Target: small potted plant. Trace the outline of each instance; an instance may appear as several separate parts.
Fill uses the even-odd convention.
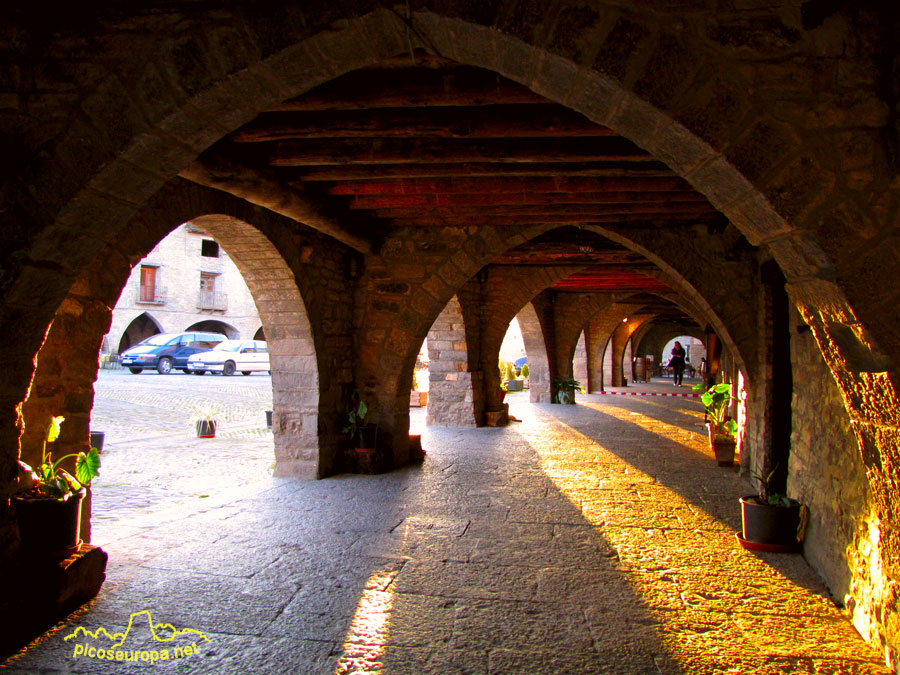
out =
[[[737,423],[729,414],[730,407],[735,398],[731,395],[732,385],[727,382],[714,385],[704,392],[705,385],[700,384],[693,387],[694,391],[702,391],[701,401],[706,410],[706,422],[708,429],[710,448],[713,452],[719,466],[732,466],[734,462],[737,430]]]
[[[40,464],[34,468],[23,462],[19,462],[18,490],[13,499],[17,516],[22,551],[29,556],[52,554],[69,550],[80,545],[81,504],[92,479],[98,475],[100,466],[99,454],[96,448],[91,448],[89,452],[72,453],[55,460],[46,448],[58,438],[64,417],[56,416],[51,418],[45,433]],[[62,467],[63,461],[75,457],[75,477]]]
[[[358,390],[353,396],[351,406],[347,414],[347,422],[341,431],[349,436],[357,469],[362,473],[375,473],[377,468],[376,446],[377,442],[377,425],[370,423],[368,419],[370,408],[366,401],[362,397]]]
[[[554,378],[553,382],[556,393],[555,399],[557,403],[564,404],[575,404],[575,392],[578,391],[585,394],[584,389],[581,383],[573,377],[568,376],[560,378]]]
[[[774,489],[773,478],[778,468],[777,464],[774,469],[765,476],[755,473],[750,474],[759,482],[759,494],[749,495],[740,498],[742,513],[742,534],[739,538],[741,545],[748,549],[772,552],[792,552],[797,551],[803,539],[806,520],[806,507]]]
[[[222,413],[219,407],[209,402],[203,402],[195,407],[191,420],[192,425],[196,431],[197,438],[214,438],[216,434],[218,416]]]
[[[377,432],[377,425],[372,424],[368,421],[369,407],[366,401],[362,399],[361,395],[358,391],[354,394],[351,407],[347,416],[347,422],[342,431],[349,436],[354,449],[358,452],[373,452],[376,446]]]

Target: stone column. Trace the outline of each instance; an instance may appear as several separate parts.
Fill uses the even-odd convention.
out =
[[[462,309],[455,295],[435,321],[427,336],[430,390],[427,407],[426,424],[448,426],[471,427],[476,425],[472,379],[473,374],[468,370],[468,351]]]

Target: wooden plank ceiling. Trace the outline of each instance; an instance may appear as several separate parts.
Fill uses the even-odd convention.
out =
[[[308,220],[316,227],[317,218],[351,245],[376,246],[387,233],[397,228],[497,225],[511,227],[548,223],[562,228],[496,258],[495,265],[585,265],[581,271],[553,286],[560,292],[664,293],[670,289],[647,272],[653,265],[629,250],[578,228],[588,225],[670,228],[701,223],[723,223],[723,217],[698,193],[663,164],[624,137],[493,73],[420,56],[414,66],[409,55],[377,68],[351,72],[297,98],[282,102],[220,141],[184,176],[264,204],[303,201],[302,214],[314,213]],[[264,184],[270,195],[254,199],[254,186]],[[286,200],[271,191],[293,191]]]

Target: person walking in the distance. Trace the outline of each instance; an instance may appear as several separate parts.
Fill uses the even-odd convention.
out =
[[[674,373],[674,386],[682,386],[683,375],[685,367],[685,361],[686,353],[679,341],[676,341],[671,352],[671,358],[669,364],[673,369]]]

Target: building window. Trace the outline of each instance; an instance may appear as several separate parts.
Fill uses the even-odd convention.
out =
[[[200,272],[200,284],[198,308],[212,310],[225,310],[227,307],[227,298],[219,289],[218,279],[219,275],[214,273]]]
[[[220,249],[218,243],[213,240],[202,239],[201,244],[201,256],[206,257],[218,258]]]
[[[159,286],[159,272],[157,267],[148,265],[141,265],[140,272],[140,277],[138,293],[138,302],[143,303],[164,304],[166,299],[165,289]]]

